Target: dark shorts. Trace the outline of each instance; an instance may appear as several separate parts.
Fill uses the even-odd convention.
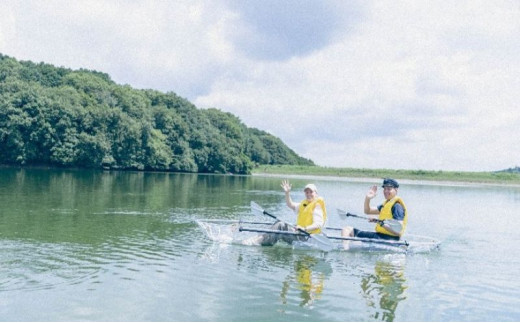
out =
[[[266,233],[262,235],[262,240],[260,244],[263,246],[271,246],[275,244],[278,240],[282,240],[291,245],[294,241],[307,241],[309,237],[308,236],[290,235],[281,234],[273,233]],[[274,230],[285,231],[292,231],[288,224],[283,222],[279,221],[272,225],[270,229]]]
[[[354,229],[354,235],[355,237],[364,238],[375,239],[394,240],[399,240],[399,236],[393,236],[375,232],[366,231],[362,231],[355,228]]]

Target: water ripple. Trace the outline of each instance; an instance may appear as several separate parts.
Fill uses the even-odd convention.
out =
[[[28,290],[51,289],[59,285],[67,284],[71,285],[87,281],[101,271],[101,267],[97,266],[90,261],[77,255],[82,254],[85,250],[80,246],[68,244],[48,244],[36,243],[29,241],[14,241],[4,240],[2,243],[2,270],[4,273],[3,279],[0,284],[0,291],[17,290]]]

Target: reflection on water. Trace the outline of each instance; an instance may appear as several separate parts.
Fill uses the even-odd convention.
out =
[[[298,291],[301,299],[299,306],[311,306],[315,301],[321,297],[324,287],[326,277],[333,271],[329,263],[323,260],[309,255],[305,255],[293,262],[293,268],[290,274],[289,273],[283,282],[280,296],[283,304],[287,304],[287,298],[288,294],[292,288]]]
[[[377,261],[374,269],[374,273],[366,275],[361,279],[361,287],[368,306],[373,308],[374,312],[371,316],[376,320],[390,322],[394,321],[397,307],[400,302],[406,299],[405,293],[406,287],[406,280],[404,274],[405,256],[395,255],[390,255],[393,256],[389,260],[385,259]]]

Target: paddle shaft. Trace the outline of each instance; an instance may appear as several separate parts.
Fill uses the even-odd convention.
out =
[[[401,232],[402,228],[402,224],[398,221],[394,219],[382,220],[354,214],[338,209],[338,214],[342,216],[359,218],[363,219],[367,219],[373,221],[377,223],[381,226],[385,226],[386,225],[393,231],[397,233]]]
[[[302,233],[303,235],[307,236],[311,236],[311,234],[303,230],[302,230],[291,224],[287,223],[287,225],[288,225]],[[262,209],[263,214],[271,217],[279,221],[281,221],[274,215],[273,215]]]
[[[330,240],[329,240],[325,234],[317,234],[311,235],[310,233],[303,230],[294,225],[284,222],[289,226],[294,229],[299,233],[309,238],[309,241],[313,244],[318,248],[322,250],[327,252],[332,250],[334,246]],[[261,214],[266,215],[281,222],[275,215],[271,214],[263,209],[262,207],[255,203],[256,202],[251,201],[251,208],[254,214],[256,212],[261,212]]]
[[[356,241],[376,243],[382,244],[403,246],[407,246],[410,244],[406,241],[396,241],[380,239],[361,238],[357,237],[344,237],[328,236],[329,239],[340,240],[345,240]],[[259,229],[251,228],[239,227],[239,231],[264,233],[269,233],[286,235],[299,236],[306,236],[306,235],[298,232],[282,231],[278,230],[266,229]]]
[[[237,220],[217,219],[201,219],[200,221],[204,222],[217,223],[233,223],[244,224],[242,223],[249,224],[267,225],[271,225],[275,223],[275,222],[250,221],[244,220]]]
[[[401,246],[402,245],[407,246],[410,244],[406,241],[396,241],[380,239],[361,238],[357,237],[342,237],[328,236],[329,239],[342,240],[358,241],[365,242],[370,242],[384,244],[393,245],[397,245]]]
[[[308,236],[305,234],[303,234],[299,232],[284,231],[268,229],[259,229],[249,228],[239,227],[239,231],[255,232],[264,233],[271,233],[288,235],[299,236]]]
[[[276,222],[265,222],[249,221],[243,221],[241,220],[237,222],[240,224],[244,223],[247,224],[252,224],[267,225],[271,225],[275,223]]]
[[[354,214],[347,212],[346,215],[348,217],[354,217],[363,219],[372,220],[378,223],[382,226],[384,225],[384,220],[381,220],[364,216],[362,216]]]

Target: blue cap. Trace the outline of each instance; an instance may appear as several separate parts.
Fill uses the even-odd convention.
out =
[[[383,180],[383,184],[382,187],[388,186],[396,188],[400,187],[399,186],[398,182],[395,180],[390,178],[386,178]]]

